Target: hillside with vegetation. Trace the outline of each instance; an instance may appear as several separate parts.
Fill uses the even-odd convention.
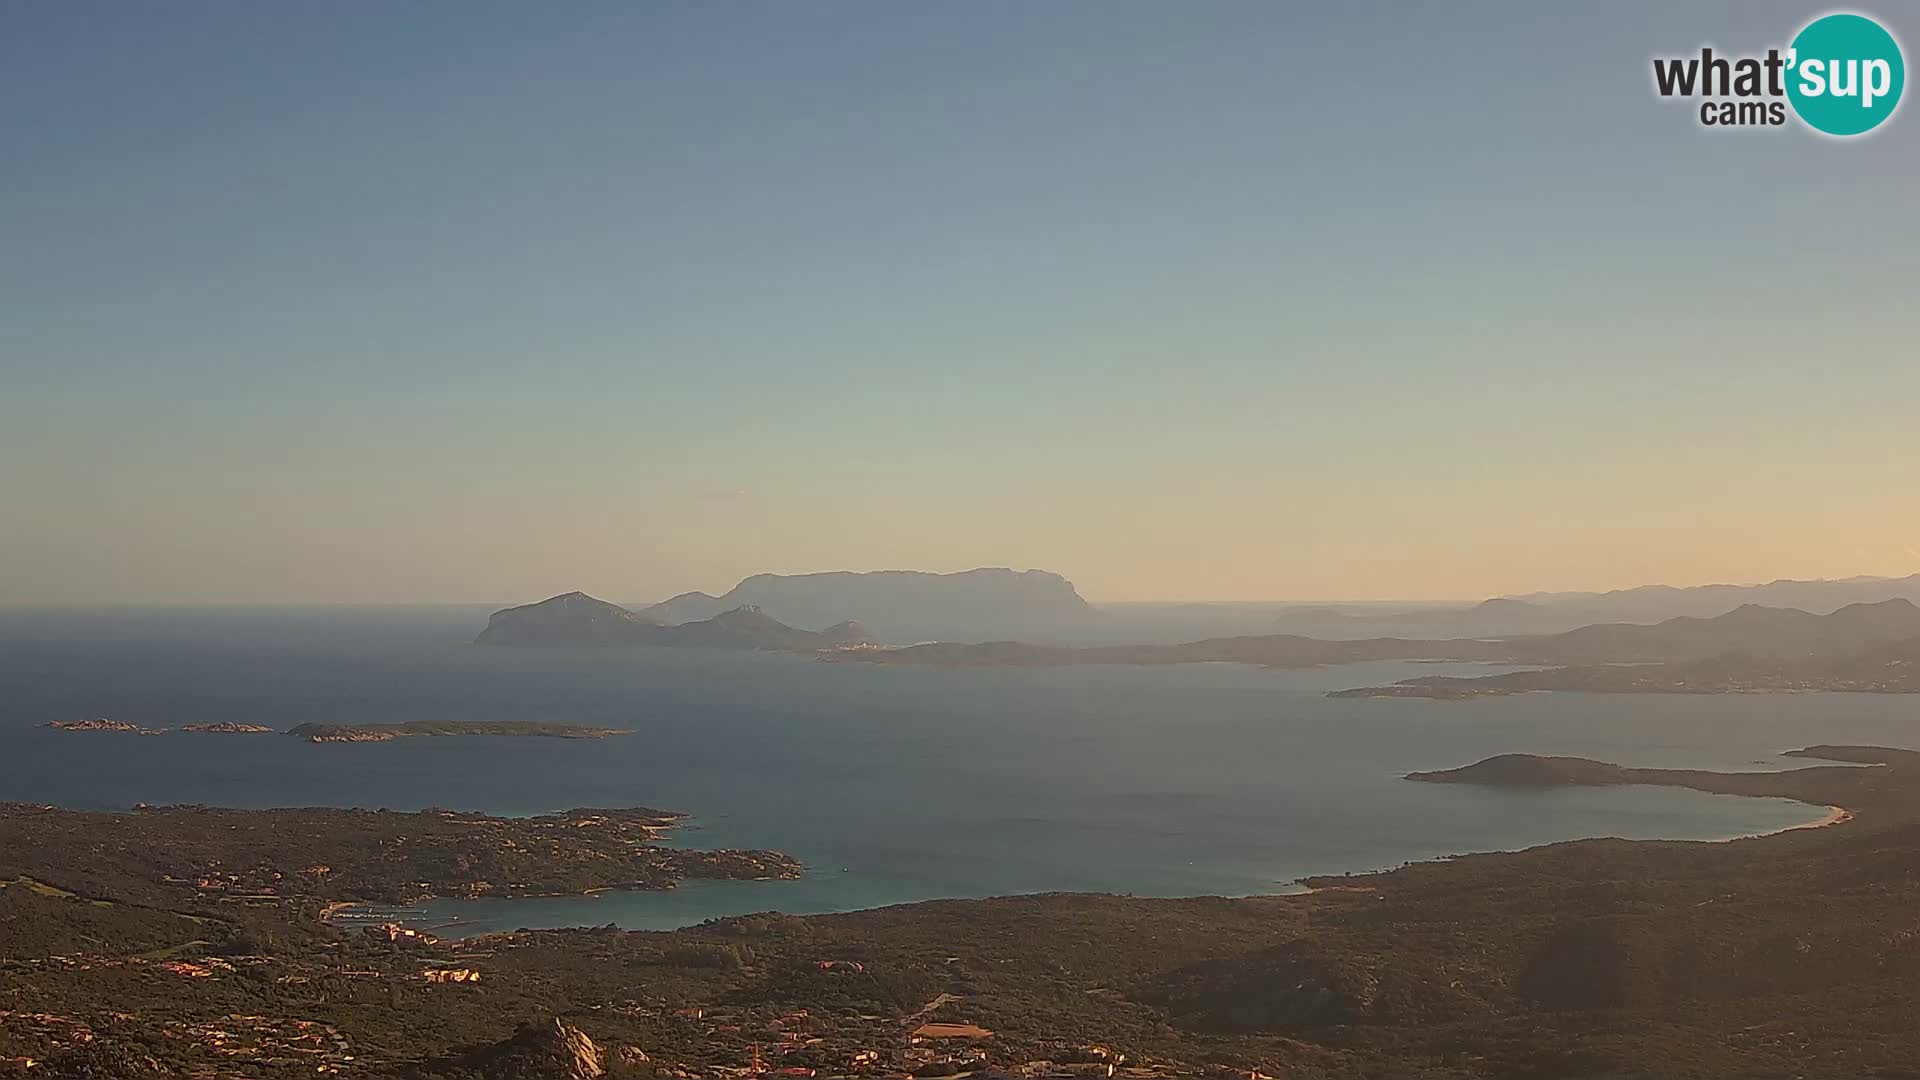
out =
[[[265,815],[191,808],[109,815],[13,806],[0,815],[0,902],[0,1058],[34,1058],[50,1077],[461,1078],[564,1075],[538,1070],[593,1061],[604,1075],[737,1076],[788,1068],[794,1076],[1079,1074],[1331,1076],[1908,1075],[1920,1054],[1920,930],[1920,754],[1869,747],[1811,747],[1801,755],[1845,762],[1763,774],[1646,770],[1572,759],[1506,757],[1419,779],[1463,783],[1662,783],[1848,807],[1848,823],[1726,843],[1581,841],[1309,881],[1309,894],[1232,900],[1053,895],[926,903],[832,916],[744,915],[677,932],[527,931],[447,941],[405,926],[322,921],[330,904],[373,896],[402,898],[481,878],[567,888],[645,877],[619,853],[655,850],[644,834],[672,819],[651,811],[578,811],[517,828],[477,816],[288,810]]]

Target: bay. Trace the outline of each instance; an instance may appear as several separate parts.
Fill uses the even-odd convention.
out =
[[[650,805],[694,814],[675,842],[702,847],[772,847],[803,858],[809,874],[795,882],[695,882],[669,893],[609,893],[583,898],[435,902],[422,917],[469,932],[523,926],[605,924],[661,929],[749,911],[824,912],[930,899],[1065,890],[1164,896],[1284,892],[1302,875],[1366,871],[1463,852],[1510,849],[1581,837],[1719,839],[1783,828],[1820,816],[1804,804],[1649,787],[1520,791],[1405,782],[1406,771],[1452,767],[1502,752],[1573,754],[1633,765],[1730,769],[1803,766],[1778,751],[1823,741],[1912,746],[1920,711],[1908,697],[1863,695],[1528,695],[1461,702],[1325,698],[1325,691],[1422,674],[1478,673],[1474,666],[1388,663],[1288,672],[1229,665],[927,671],[704,650],[509,650],[468,645],[486,608],[0,612],[0,798],[96,809],[181,801],[231,806],[447,807],[518,815],[582,806]],[[285,728],[301,722],[380,723],[414,720],[535,720],[626,728],[635,734],[605,740],[457,737],[318,746],[278,735],[121,735],[48,731],[41,723],[97,714],[155,727],[228,720]]]

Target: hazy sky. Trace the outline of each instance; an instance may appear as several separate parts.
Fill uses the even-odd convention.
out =
[[[728,585],[752,571],[1029,565],[1065,572],[1090,599],[1469,598],[1511,591],[1920,571],[1920,120],[1913,102],[1868,140],[1826,141],[1797,129],[1715,134],[1650,89],[1649,56],[1780,45],[1821,6],[1761,3],[1325,5],[1258,3],[87,3],[0,6],[0,602],[523,600],[575,587],[627,600]],[[1920,12],[1882,5],[1914,64]]]

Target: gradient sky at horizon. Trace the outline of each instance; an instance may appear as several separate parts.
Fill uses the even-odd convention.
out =
[[[1911,103],[1867,140],[1826,141],[1799,129],[1717,134],[1650,90],[1649,56],[1782,45],[1820,6],[1768,3],[1387,6],[1226,3],[243,4],[12,4],[0,18],[0,603],[524,600],[573,588],[629,600],[726,587],[749,572],[1008,565],[1064,572],[1092,599],[1468,599],[1515,591],[1920,572],[1920,117]],[[1920,17],[1887,4],[1875,12],[1915,51]]]

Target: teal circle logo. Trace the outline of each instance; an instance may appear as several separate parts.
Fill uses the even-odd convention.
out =
[[[1904,86],[1904,61],[1898,42],[1877,21],[1855,13],[1835,13],[1818,18],[1800,31],[1790,45],[1787,96],[1800,119],[1816,130],[1832,136],[1855,136],[1871,131],[1892,115],[1900,100]]]

